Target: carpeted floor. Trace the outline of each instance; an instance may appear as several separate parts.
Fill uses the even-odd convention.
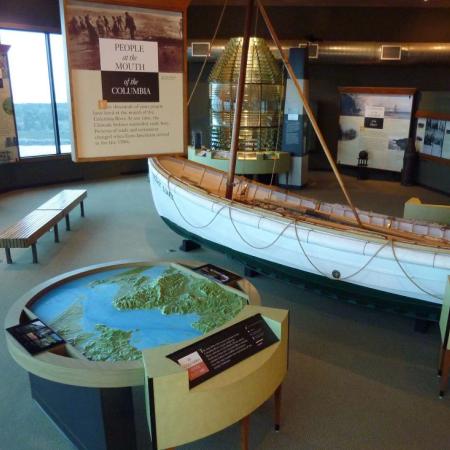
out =
[[[264,305],[290,309],[290,366],[283,393],[283,423],[280,433],[274,433],[272,426],[272,405],[269,401],[251,416],[250,449],[255,450],[345,449],[440,450],[450,449],[450,395],[439,401],[436,371],[439,336],[436,325],[426,334],[415,333],[413,320],[340,302],[280,281],[257,277],[251,280],[260,291]],[[78,210],[72,214],[72,232],[66,232],[60,227],[61,244],[54,244],[52,232],[42,238],[38,242],[39,264],[31,265],[31,249],[12,250],[14,265],[5,265],[3,250],[0,256],[0,314],[3,319],[11,305],[23,294],[38,283],[69,270],[100,262],[129,258],[172,260],[193,259],[210,262],[242,273],[242,266],[223,255],[203,248],[188,254],[179,251],[180,238],[165,226],[154,209],[146,176],[139,175],[86,183],[45,187],[11,192],[0,196],[0,229],[5,228],[45,201],[62,188],[87,187],[86,218],[80,219]],[[74,448],[31,399],[27,373],[10,358],[1,333],[0,348],[1,387],[0,392],[0,450],[68,450]],[[406,188],[396,183],[358,180],[345,178],[357,206],[401,216],[404,201],[414,195],[429,203],[449,203],[449,197],[420,188]],[[234,426],[204,440],[180,448],[187,450],[230,450],[239,448],[239,426]],[[315,173],[305,194],[325,200],[341,200],[336,183],[331,181],[329,173]]]

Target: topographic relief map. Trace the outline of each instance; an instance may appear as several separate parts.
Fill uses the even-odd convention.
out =
[[[73,345],[88,359],[96,361],[116,361],[141,359],[141,349],[179,342],[199,336],[222,325],[237,315],[247,302],[246,297],[226,288],[215,282],[173,265],[161,265],[150,267],[136,267],[104,271],[73,280],[51,290],[32,305],[33,312],[66,340]]]

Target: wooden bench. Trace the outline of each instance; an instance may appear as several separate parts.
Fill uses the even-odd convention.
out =
[[[10,248],[26,248],[32,246],[33,263],[38,263],[36,243],[40,237],[52,228],[54,229],[54,234],[55,242],[59,242],[58,222],[64,217],[66,221],[66,229],[70,231],[70,221],[69,212],[79,204],[81,211],[81,216],[84,217],[84,200],[87,196],[87,190],[63,190],[58,194],[19,221],[15,224],[0,233],[0,248],[5,248],[6,260],[8,264],[12,263],[11,253]]]

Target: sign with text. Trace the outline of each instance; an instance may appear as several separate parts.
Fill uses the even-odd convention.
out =
[[[382,106],[366,106],[365,108],[364,127],[367,128],[383,129],[384,117],[385,108]]]
[[[360,152],[365,151],[368,155],[368,167],[378,169],[400,172],[403,166],[404,152],[408,143],[415,88],[382,88],[346,87],[341,89],[340,102],[339,133],[337,162],[344,165],[357,166]]]
[[[183,12],[133,7],[87,1],[62,0],[65,26],[65,40],[71,89],[72,117],[74,142],[73,149],[73,160],[78,161],[109,159],[139,158],[161,154],[184,153],[184,59]]]
[[[201,266],[194,269],[194,271],[200,274],[221,284],[230,285],[234,284],[237,280],[242,279],[242,277],[234,273],[228,271],[220,267],[216,266],[212,264],[206,264]]]
[[[280,341],[259,313],[225,329],[211,335],[187,347],[166,356],[188,371],[190,389],[194,387],[275,343]]]

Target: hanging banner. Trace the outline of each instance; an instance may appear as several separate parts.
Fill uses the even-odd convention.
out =
[[[11,89],[8,64],[7,53],[9,46],[3,45],[0,44],[0,163],[7,163],[17,161],[19,157],[16,127],[14,112]]]
[[[111,159],[140,158],[152,155],[182,153],[184,149],[184,62],[183,11],[153,9],[85,1],[63,0],[63,10],[72,106],[73,132],[73,160],[80,161]]]
[[[405,88],[356,88],[349,87],[340,89],[340,113],[339,124],[340,128],[337,160],[340,164],[353,166],[357,165],[360,151],[366,151],[368,155],[368,167],[385,170],[400,172],[402,168],[404,154],[410,134],[411,118],[415,89]]]

